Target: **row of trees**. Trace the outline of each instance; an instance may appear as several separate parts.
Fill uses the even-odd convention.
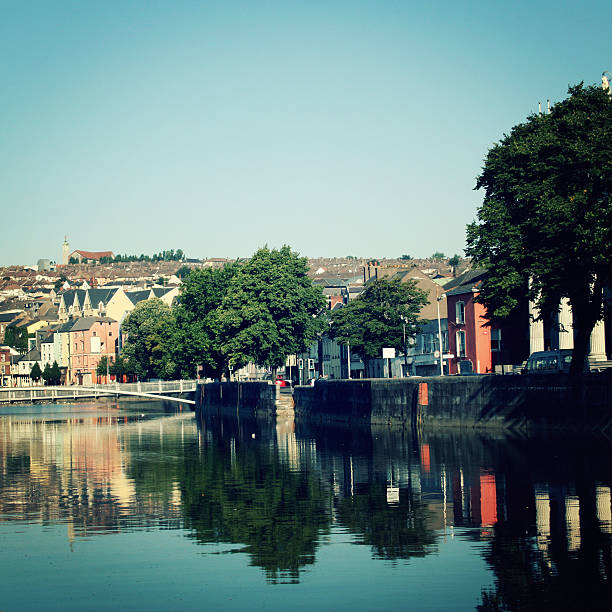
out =
[[[116,262],[149,262],[172,261],[182,261],[185,259],[185,255],[182,249],[171,249],[162,251],[151,256],[143,254],[137,255],[117,254],[114,258],[109,256],[102,257],[98,260],[100,264],[110,264]],[[79,262],[77,258],[71,257],[69,260],[69,264],[78,264]]]
[[[143,254],[136,256],[137,255],[117,254],[112,260],[110,257],[108,262],[103,262],[101,259],[101,263],[124,262],[148,262],[171,261],[182,261],[185,259],[185,255],[182,249],[177,249],[176,251],[172,249],[162,251],[151,256]]]
[[[216,378],[233,369],[238,369],[251,362],[274,369],[284,365],[288,355],[302,352],[323,333],[328,333],[340,343],[350,344],[352,352],[366,361],[381,356],[383,346],[403,350],[406,340],[418,331],[420,309],[427,303],[427,294],[410,282],[380,280],[369,283],[362,295],[343,308],[332,313],[324,308],[325,302],[321,289],[313,284],[307,273],[307,260],[284,246],[281,250],[260,249],[246,262],[230,264],[220,269],[193,270],[184,280],[178,306],[172,310],[160,300],[149,300],[138,305],[122,325],[129,338],[122,352],[123,365],[140,378],[172,378],[193,376],[197,367],[201,365],[206,376]],[[106,364],[101,363],[99,374],[105,374]],[[108,372],[116,373],[112,364]]]
[[[308,261],[286,246],[278,250],[261,248],[247,261],[228,265],[219,269],[194,270],[184,278],[179,305],[172,309],[159,300],[149,300],[138,305],[123,324],[123,331],[129,336],[121,355],[141,378],[172,378],[193,376],[198,366],[202,366],[205,376],[217,378],[230,370],[240,368],[251,362],[274,369],[284,365],[287,356],[306,349],[321,329],[322,321],[318,316],[325,302],[321,289],[313,284],[308,275]]]
[[[37,362],[34,363],[30,372],[30,378],[37,383],[42,377],[46,385],[59,385],[61,381],[61,372],[57,361],[54,361],[53,365],[46,364],[44,370],[42,370]]]

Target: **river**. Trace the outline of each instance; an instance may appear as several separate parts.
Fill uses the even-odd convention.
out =
[[[198,424],[193,412],[169,408],[159,401],[111,401],[0,407],[0,610],[247,610],[382,610],[609,610],[612,599],[610,576],[612,569],[612,444],[604,437],[494,435],[470,432],[425,431],[418,435],[384,430],[334,429],[297,424],[287,419],[256,421],[214,418]]]

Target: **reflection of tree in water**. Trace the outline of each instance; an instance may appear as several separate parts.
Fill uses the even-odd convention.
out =
[[[553,610],[610,610],[612,599],[612,537],[609,524],[602,523],[597,501],[598,489],[607,491],[605,502],[608,517],[610,512],[610,481],[611,459],[609,442],[595,438],[569,437],[565,439],[525,439],[519,446],[521,452],[499,467],[507,483],[506,503],[508,518],[497,523],[490,548],[484,556],[496,576],[496,589],[483,592],[479,610],[523,610],[530,611]],[[545,522],[538,525],[538,500],[544,500]],[[575,512],[568,510],[573,504]]]
[[[243,543],[252,560],[252,564],[264,568],[269,581],[298,581],[300,568],[315,561],[315,554],[319,537],[329,529],[329,498],[316,475],[307,469],[296,472],[278,461],[276,448],[253,441],[240,442],[234,440],[205,441],[200,456],[189,456],[182,467],[184,471],[179,477],[182,488],[186,527],[194,530],[194,537],[202,543],[219,542]]]
[[[432,548],[436,540],[436,534],[429,528],[427,511],[423,503],[415,499],[408,489],[401,489],[398,503],[389,504],[387,500],[387,484],[379,482],[371,482],[366,485],[360,485],[354,496],[342,498],[338,503],[338,521],[345,525],[355,534],[362,535],[364,544],[371,545],[376,556],[387,560],[408,559],[413,556],[422,557],[433,552]]]

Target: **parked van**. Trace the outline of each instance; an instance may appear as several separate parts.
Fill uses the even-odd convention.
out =
[[[532,353],[528,358],[524,372],[528,374],[535,373],[541,374],[556,373],[569,373],[572,357],[573,349],[559,349],[561,350],[540,351]]]

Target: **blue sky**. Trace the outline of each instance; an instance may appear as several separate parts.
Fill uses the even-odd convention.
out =
[[[265,244],[276,247],[286,243],[305,256],[395,257],[405,253],[421,258],[438,251],[463,254],[466,224],[473,220],[483,194],[472,189],[488,148],[513,126],[537,110],[538,101],[563,99],[569,83],[599,83],[602,70],[612,70],[610,2],[531,2],[289,1],[88,1],[1,1],[0,6],[0,76],[3,94],[0,121],[0,186],[1,218],[0,265],[35,263],[38,258],[60,259],[62,238],[67,234],[71,248],[136,254],[181,248],[191,257],[246,257]]]

